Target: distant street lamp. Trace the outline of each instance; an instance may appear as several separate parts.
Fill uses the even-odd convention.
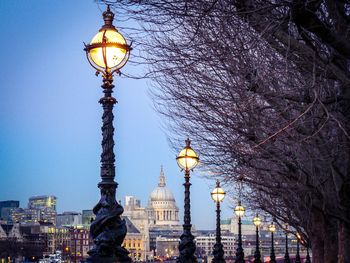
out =
[[[297,239],[297,247],[296,256],[295,263],[301,263],[300,252],[300,239],[301,237],[299,233],[296,233]]]
[[[179,250],[179,256],[176,262],[183,263],[197,262],[196,258],[194,255],[196,248],[194,241],[194,237],[191,232],[191,227],[190,200],[190,185],[191,187],[190,178],[190,170],[193,170],[197,165],[199,161],[199,158],[195,151],[190,147],[190,141],[188,137],[185,141],[186,145],[184,149],[180,152],[176,159],[178,164],[181,169],[185,171],[185,181],[184,185],[185,189],[184,196],[185,194],[184,203],[184,216],[183,233],[180,237]]]
[[[291,263],[290,260],[288,249],[288,224],[286,224],[284,225],[285,229],[285,248],[284,263]]]
[[[235,213],[238,217],[238,243],[236,251],[236,258],[235,263],[245,263],[244,256],[244,251],[242,245],[242,237],[241,224],[242,226],[241,218],[244,214],[245,210],[243,206],[241,205],[241,201],[239,200],[238,204],[235,208]]]
[[[257,214],[255,218],[254,217],[253,222],[256,227],[256,249],[254,255],[254,263],[262,263],[261,258],[261,256],[259,246],[259,227],[261,224],[261,220]]]
[[[212,263],[225,263],[223,246],[221,242],[221,234],[220,215],[220,211],[221,213],[220,206],[220,202],[222,202],[224,198],[226,193],[225,192],[220,186],[220,182],[217,180],[216,184],[216,188],[211,192],[211,196],[214,201],[215,201],[216,205],[216,243],[214,246],[213,254],[214,256]]]
[[[103,108],[102,125],[102,147],[100,175],[102,180],[98,185],[101,196],[99,203],[92,209],[97,218],[91,223],[90,234],[94,242],[94,246],[88,253],[90,256],[87,261],[97,263],[132,262],[128,255],[128,251],[122,246],[127,230],[125,222],[121,217],[123,210],[122,206],[115,199],[117,184],[114,180],[115,176],[114,132],[113,121],[114,117],[113,112],[113,106],[117,101],[112,95],[114,86],[113,84],[113,74],[118,72],[125,65],[129,57],[131,47],[127,44],[125,39],[113,25],[114,14],[108,5],[107,9],[103,14],[104,24],[89,44],[85,45],[86,54],[89,62],[93,68],[97,70],[96,75],[101,73],[103,78],[103,84],[102,86],[104,95],[99,101]]]
[[[271,233],[271,248],[270,259],[270,263],[276,263],[276,260],[274,248],[274,232],[276,231],[276,227],[273,222],[268,226],[268,228]]]

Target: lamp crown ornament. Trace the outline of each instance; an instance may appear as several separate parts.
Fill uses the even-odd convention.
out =
[[[100,30],[101,31],[105,29],[116,29],[113,24],[114,17],[115,15],[110,9],[110,5],[107,5],[107,10],[103,12],[103,19],[105,23]]]
[[[191,142],[188,136],[186,140],[185,139],[186,147],[190,148],[190,144]]]

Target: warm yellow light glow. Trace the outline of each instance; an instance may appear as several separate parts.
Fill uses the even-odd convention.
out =
[[[114,29],[104,29],[97,33],[93,38],[90,45],[96,45],[96,47],[89,50],[90,56],[93,63],[102,68],[106,69],[110,69],[116,67],[123,62],[127,54],[127,51],[125,47],[126,41],[122,35]],[[97,45],[103,43],[103,45],[99,46]]]
[[[268,226],[269,231],[272,232],[272,233],[276,231],[276,227],[273,222]]]
[[[298,240],[301,240],[301,236],[297,231],[296,235]]]
[[[216,202],[221,202],[225,198],[225,194],[226,194],[224,190],[222,188],[218,187],[216,187],[211,193],[211,195],[212,199]]]
[[[240,205],[237,205],[235,209],[235,213],[238,217],[242,217],[243,216],[245,211],[244,207],[239,204]]]
[[[194,150],[189,146],[186,146],[179,154],[177,158],[176,159],[179,166],[181,168],[187,171],[194,169],[198,164],[199,160],[198,156]]]
[[[261,221],[261,220],[257,214],[256,217],[254,217],[253,221],[254,225],[258,227],[259,225],[260,227]]]

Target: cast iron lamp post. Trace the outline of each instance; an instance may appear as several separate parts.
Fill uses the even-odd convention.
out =
[[[216,183],[216,188],[211,192],[211,196],[214,201],[215,201],[216,205],[216,243],[214,246],[213,254],[214,256],[212,263],[225,263],[223,246],[221,242],[221,236],[220,215],[220,211],[221,213],[220,206],[220,202],[222,202],[224,198],[226,193],[225,192],[220,186],[220,182],[218,180]]]
[[[193,170],[197,165],[199,161],[199,158],[195,151],[190,147],[190,141],[188,137],[185,141],[186,145],[184,149],[180,152],[176,159],[178,164],[181,169],[185,171],[185,181],[184,185],[185,189],[184,196],[185,194],[184,203],[184,216],[183,233],[180,238],[179,249],[179,256],[176,262],[186,263],[197,262],[196,258],[194,255],[196,248],[194,241],[194,237],[191,232],[191,228],[190,201],[190,185],[191,187],[190,178],[190,170]]]
[[[290,263],[290,259],[288,249],[288,224],[286,224],[284,225],[285,229],[285,248],[284,263]]]
[[[253,222],[256,227],[256,249],[254,255],[254,263],[262,263],[261,258],[260,250],[259,245],[259,227],[261,224],[261,220],[257,214],[255,218],[254,217]]]
[[[299,233],[296,233],[297,241],[297,247],[296,256],[295,263],[301,263],[300,252],[300,239],[301,237]]]
[[[98,203],[93,209],[96,219],[91,223],[90,234],[94,242],[94,246],[88,253],[90,256],[87,262],[100,263],[130,262],[129,253],[122,245],[124,239],[127,231],[125,220],[120,217],[124,210],[121,205],[115,199],[117,184],[114,180],[115,176],[114,132],[113,119],[113,106],[117,101],[112,95],[114,86],[113,84],[113,74],[118,72],[125,65],[129,57],[131,47],[127,44],[125,39],[113,25],[114,14],[110,10],[109,5],[103,14],[104,24],[88,45],[85,45],[85,49],[88,60],[92,67],[96,69],[96,76],[101,72],[103,79],[102,87],[104,95],[99,101],[103,108],[102,125],[102,144],[101,165],[100,174],[102,179],[98,186],[100,190],[101,197]]]
[[[235,263],[245,263],[244,256],[244,251],[242,245],[242,236],[241,227],[242,223],[241,222],[241,218],[244,214],[245,210],[243,206],[241,206],[241,201],[239,200],[238,204],[235,208],[235,213],[238,217],[238,245],[236,251],[236,258]]]
[[[273,222],[268,226],[268,228],[271,233],[271,248],[270,259],[270,263],[276,263],[275,253],[274,248],[274,232],[276,231],[276,227]]]

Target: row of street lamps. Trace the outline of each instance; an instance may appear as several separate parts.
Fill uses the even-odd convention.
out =
[[[213,250],[213,263],[225,263],[223,246],[221,243],[220,211],[220,202],[222,202],[225,196],[225,192],[220,186],[220,182],[217,180],[216,187],[211,194],[213,199],[216,203],[217,207],[216,211],[217,215],[216,226],[216,243]],[[235,263],[245,263],[244,256],[244,251],[242,245],[242,233],[241,224],[242,226],[241,218],[243,217],[245,210],[243,206],[242,207],[241,202],[239,199],[238,204],[235,208],[235,213],[238,218],[238,238]],[[258,214],[253,218],[253,222],[256,228],[256,247],[254,255],[254,263],[262,263],[259,242],[259,228],[262,222]],[[271,232],[271,242],[270,263],[276,263],[276,259],[274,245],[274,234],[276,230],[276,225],[272,221],[268,228],[269,232]],[[285,224],[285,248],[284,263],[292,263],[289,257],[288,246],[288,226],[289,225]],[[300,243],[301,237],[299,233],[297,233],[297,249],[296,254],[295,263],[301,263],[300,252]],[[311,263],[309,252],[309,248],[307,246],[307,253],[305,263]]]
[[[114,14],[107,5],[107,9],[103,14],[104,24],[89,44],[85,44],[85,50],[89,62],[96,71],[96,75],[101,73],[103,78],[102,88],[104,95],[99,101],[103,108],[102,125],[102,142],[101,167],[100,171],[101,181],[98,185],[102,197],[92,210],[96,216],[90,227],[90,234],[94,242],[94,247],[88,252],[89,256],[86,262],[101,263],[132,262],[128,251],[122,245],[127,232],[125,220],[121,218],[124,209],[116,200],[116,189],[118,185],[114,180],[115,176],[115,168],[113,112],[113,108],[117,101],[112,95],[113,91],[113,75],[119,71],[127,62],[132,48],[127,43],[125,39],[113,25]],[[190,171],[196,167],[199,161],[198,154],[190,147],[190,140],[187,138],[185,147],[179,154],[176,159],[179,166],[184,172],[185,181],[184,186],[184,217],[183,232],[180,238],[179,249],[179,256],[176,262],[183,263],[197,262],[194,254],[196,249],[194,238],[191,232],[190,195]],[[225,191],[219,186],[221,182],[217,181],[216,187],[211,193],[212,198],[216,203],[216,241],[213,251],[214,258],[213,263],[225,263],[223,246],[221,242],[220,215],[220,204],[225,196]],[[238,246],[236,252],[236,263],[245,262],[242,242],[241,219],[245,211],[240,199],[234,213],[238,216]],[[256,227],[256,240],[255,263],[262,263],[259,247],[259,226],[262,222],[257,215],[253,220]],[[271,234],[271,263],[275,263],[273,235],[276,229],[273,223],[269,227]],[[287,234],[286,232],[286,249],[285,262],[289,262]],[[297,246],[297,258],[295,262],[300,262],[299,245],[299,240]]]

